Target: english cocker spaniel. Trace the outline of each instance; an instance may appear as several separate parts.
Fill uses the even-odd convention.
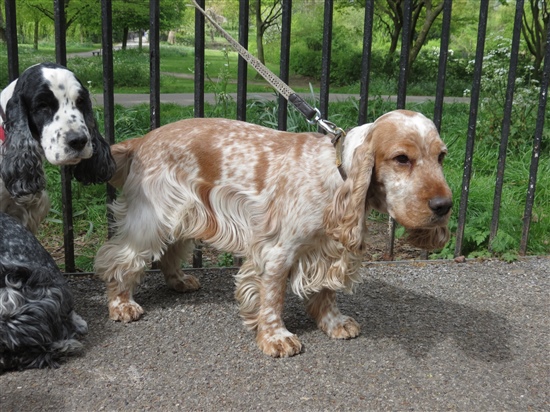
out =
[[[123,191],[112,207],[116,222],[116,234],[97,251],[95,270],[106,281],[110,319],[128,322],[139,319],[144,311],[132,298],[136,287],[144,275],[144,269],[151,259],[160,260],[160,268],[169,286],[179,291],[199,288],[197,279],[181,270],[181,259],[192,249],[193,239],[201,239],[214,247],[246,258],[236,277],[236,295],[245,324],[256,332],[256,341],[263,352],[274,357],[292,356],[300,352],[302,346],[297,337],[286,329],[282,319],[283,303],[288,280],[293,291],[304,299],[307,311],[326,334],[333,338],[353,338],[359,334],[359,324],[352,318],[341,313],[336,305],[336,290],[351,291],[360,278],[358,271],[367,238],[366,218],[372,208],[388,214],[405,227],[413,244],[430,249],[441,248],[449,238],[447,224],[452,204],[451,192],[444,178],[442,163],[447,150],[433,123],[421,114],[410,111],[394,111],[380,117],[373,123],[353,128],[343,142],[342,166],[348,179],[344,180],[335,165],[335,148],[328,137],[317,133],[288,133],[238,121],[222,119],[187,119],[158,128],[141,138],[128,140],[111,147],[118,168],[111,183]]]
[[[30,231],[23,227],[21,223],[7,214],[0,212],[0,373],[14,369],[18,370],[32,368],[57,367],[59,359],[80,349],[82,345],[76,338],[87,333],[87,323],[73,310],[73,299],[66,281],[52,258]]]
[[[72,166],[75,179],[85,184],[100,183],[108,181],[114,172],[115,167],[108,144],[99,133],[97,123],[94,117],[89,93],[73,73],[64,67],[53,63],[43,63],[27,68],[19,78],[8,85],[0,94],[0,136],[5,136],[0,141],[0,210],[15,217],[34,233],[48,212],[50,205],[45,189],[45,177],[42,161],[44,156],[51,164]]]

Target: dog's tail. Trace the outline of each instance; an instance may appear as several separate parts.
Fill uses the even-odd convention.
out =
[[[116,164],[116,169],[115,173],[109,182],[113,186],[116,188],[122,188],[129,173],[133,158],[134,153],[141,143],[141,138],[136,138],[134,139],[129,139],[111,146],[111,152]]]

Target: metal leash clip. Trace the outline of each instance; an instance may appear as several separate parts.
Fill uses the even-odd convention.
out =
[[[342,177],[346,180],[341,169],[342,161],[342,146],[345,135],[345,131],[341,128],[337,126],[332,122],[323,119],[322,120],[320,110],[314,107],[315,115],[311,120],[307,120],[308,124],[317,125],[325,131],[333,136],[331,142],[336,150],[336,165],[339,169]]]

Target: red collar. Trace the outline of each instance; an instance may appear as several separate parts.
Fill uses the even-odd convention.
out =
[[[3,125],[0,125],[0,142],[2,142],[2,144],[5,140],[5,134],[4,130]]]

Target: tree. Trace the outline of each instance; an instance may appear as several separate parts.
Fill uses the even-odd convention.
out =
[[[130,30],[141,32],[149,28],[150,23],[149,0],[116,0],[112,2],[113,18],[113,27],[117,27],[122,29],[122,48],[126,50],[128,34]],[[185,0],[160,0],[160,29],[168,31],[179,24],[185,11]],[[141,34],[139,37],[141,47]]]
[[[412,0],[411,37],[411,46],[408,63],[409,67],[411,67],[428,37],[430,29],[439,15],[441,14],[444,4],[443,0]],[[380,22],[390,36],[389,59],[394,54],[397,48],[403,27],[405,18],[404,13],[404,6],[405,0],[376,0],[374,13],[379,17]]]
[[[522,33],[523,37],[526,42],[529,51],[534,57],[534,70],[536,78],[540,78],[542,74],[542,63],[544,59],[546,37],[548,33],[550,12],[546,0],[528,0],[528,4],[524,6],[530,8],[524,12],[523,16]]]
[[[255,18],[256,28],[257,58],[265,65],[264,46],[264,36],[267,30],[272,27],[277,25],[282,14],[282,0],[275,0],[263,1],[268,4],[262,9],[262,0],[254,0],[253,4],[251,4],[252,11]]]
[[[65,0],[64,5],[65,11],[66,27],[67,29],[75,22],[79,19],[79,15],[91,5],[86,2],[77,0]],[[21,0],[20,2],[30,9],[33,9],[49,18],[50,20],[55,21],[55,17],[53,7],[53,0]],[[33,20],[36,22],[37,17]]]
[[[24,21],[32,22],[33,26],[33,47],[36,51],[38,49],[39,33],[40,22],[47,14],[34,5],[27,1],[21,1],[18,8],[17,13],[24,16]],[[53,17],[53,10],[52,15]]]

